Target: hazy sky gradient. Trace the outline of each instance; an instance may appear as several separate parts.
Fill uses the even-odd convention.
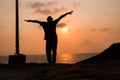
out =
[[[58,54],[61,53],[94,53],[98,52],[99,53],[109,46],[111,44],[120,41],[120,35],[119,37],[120,31],[120,0],[19,0],[20,8],[19,12],[20,18],[20,52],[24,54],[45,54],[45,48],[44,33],[41,27],[37,24],[24,22],[24,19],[35,19],[43,21],[46,21],[47,16],[51,15],[52,17],[53,15],[54,19],[59,17],[62,13],[63,14],[68,11],[74,10],[74,11],[73,15],[69,15],[67,16],[62,20],[59,22],[57,30],[59,42],[58,45]],[[0,0],[0,28],[0,55],[5,55],[14,54],[15,52],[15,0]],[[63,28],[66,27],[69,29],[66,32],[62,31],[62,27]]]

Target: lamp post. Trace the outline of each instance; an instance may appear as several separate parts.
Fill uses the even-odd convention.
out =
[[[16,39],[15,37],[16,41],[15,44],[16,42],[16,48],[15,55],[9,55],[9,59],[8,63],[11,64],[25,64],[26,62],[26,55],[20,54],[19,49],[19,9],[18,0],[16,0],[15,4],[16,2],[16,8],[15,6],[16,10],[15,8],[16,12]]]
[[[16,53],[14,54],[19,55],[19,6],[18,8],[19,4],[18,6],[18,0],[16,0]]]

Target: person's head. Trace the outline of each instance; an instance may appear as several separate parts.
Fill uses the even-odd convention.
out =
[[[51,22],[53,20],[52,16],[48,16],[47,19],[48,22]]]

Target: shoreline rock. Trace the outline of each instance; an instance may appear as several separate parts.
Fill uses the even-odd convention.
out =
[[[82,61],[81,61],[77,63],[86,62],[93,62],[104,61],[109,60],[107,61],[113,60],[111,61],[116,60],[120,60],[120,43],[113,43],[110,47],[104,50],[104,51],[97,55]]]

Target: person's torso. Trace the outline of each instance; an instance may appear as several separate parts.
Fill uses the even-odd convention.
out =
[[[45,34],[45,40],[49,39],[53,39],[57,38],[56,29],[57,22],[56,24],[53,20],[52,22],[45,22],[43,26],[42,24]]]

